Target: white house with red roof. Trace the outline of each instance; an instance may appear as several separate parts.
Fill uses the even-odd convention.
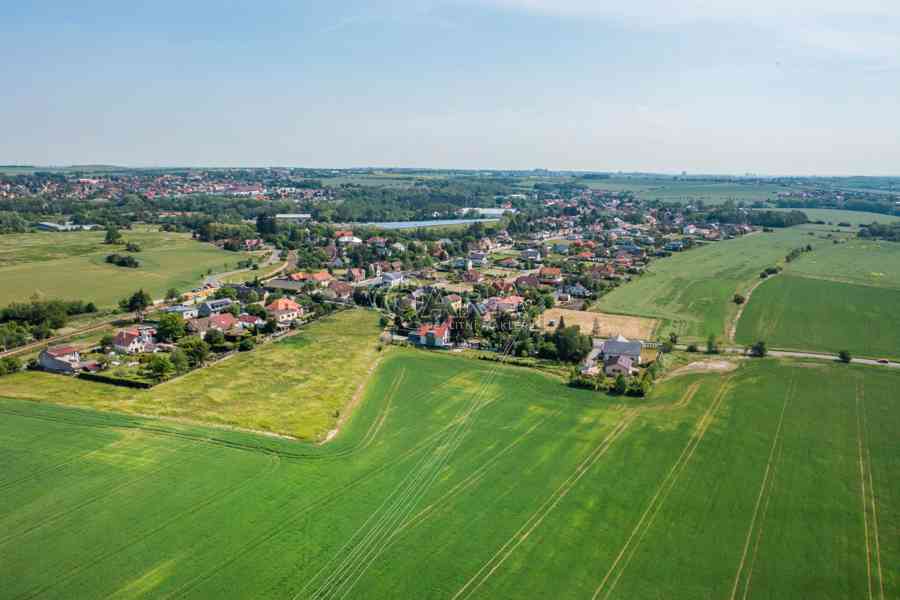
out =
[[[114,337],[113,343],[113,347],[116,352],[127,354],[136,354],[146,352],[153,347],[153,335],[155,331],[151,329],[128,328],[118,331]]]
[[[438,347],[438,348],[451,346],[450,337],[453,319],[451,316],[443,323],[434,325],[432,324],[420,326],[417,330],[408,336],[409,341],[421,346]]]
[[[39,365],[44,369],[49,371],[61,373],[76,373],[80,368],[81,363],[79,350],[72,346],[50,346],[42,351],[39,356],[38,361]]]
[[[303,316],[303,308],[296,302],[288,298],[280,298],[267,305],[266,309],[269,314],[276,322],[279,326],[286,326]]]

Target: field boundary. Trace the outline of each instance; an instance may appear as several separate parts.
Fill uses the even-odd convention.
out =
[[[759,286],[770,279],[777,276],[777,274],[773,274],[763,279],[759,278],[757,280],[746,292],[744,301],[738,308],[729,326],[728,339],[730,343],[735,343],[735,338],[738,325],[741,318],[746,307],[749,303],[753,293]]]

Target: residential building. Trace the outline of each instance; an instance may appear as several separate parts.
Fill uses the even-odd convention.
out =
[[[155,330],[147,328],[129,328],[118,331],[114,337],[113,347],[116,352],[127,354],[137,354],[152,351],[154,343],[153,335],[155,334]]]
[[[44,369],[49,371],[61,373],[75,373],[80,369],[81,363],[79,350],[71,346],[50,346],[42,351],[39,356],[38,361],[39,365]]]
[[[274,319],[279,326],[286,326],[303,316],[303,308],[296,302],[288,298],[279,298],[265,307],[270,317]]]
[[[226,297],[222,299],[213,300],[202,303],[198,311],[198,315],[202,317],[206,317],[219,314],[229,309],[234,302]]]
[[[642,345],[640,341],[631,341],[618,334],[613,338],[604,341],[601,346],[601,354],[605,361],[611,358],[616,358],[623,356],[628,358],[635,364],[639,364]]]
[[[448,347],[451,345],[450,336],[453,319],[452,317],[443,323],[438,325],[423,325],[408,336],[409,340],[417,345],[437,348]]]

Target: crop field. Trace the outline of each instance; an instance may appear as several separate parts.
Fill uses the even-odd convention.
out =
[[[233,268],[247,255],[220,250],[212,245],[194,241],[186,234],[142,230],[122,232],[125,240],[137,242],[143,249],[134,255],[142,265],[136,269],[118,267],[105,262],[105,256],[114,252],[124,252],[124,247],[103,244],[104,232],[45,233],[4,235],[0,240],[0,305],[26,300],[36,293],[48,298],[81,299],[94,302],[101,306],[113,306],[120,299],[142,287],[156,298],[162,298],[170,287],[185,291],[200,284],[207,271],[225,271]]]
[[[807,243],[804,230],[790,228],[768,233],[758,233],[682,252],[652,262],[644,275],[615,289],[598,300],[591,308],[602,312],[641,316],[660,319],[659,334],[674,330],[686,339],[702,340],[711,333],[720,336],[724,335],[727,325],[735,316],[737,309],[732,300],[734,293],[745,293],[756,282],[760,271],[781,261],[790,250]]]
[[[900,513],[900,415],[894,398],[900,375],[882,368],[744,360],[735,372],[677,376],[660,385],[650,399],[622,401],[569,387],[533,371],[445,355],[398,349],[382,361],[361,405],[336,440],[322,446],[132,416],[0,398],[0,451],[4,468],[0,482],[0,595],[5,598],[512,598],[896,598],[899,593]]]
[[[841,283],[819,279],[781,275],[765,281],[754,292],[737,326],[736,341],[743,344],[751,344],[758,340],[765,340],[772,347],[835,352],[845,349],[856,355],[874,357],[888,356],[900,358],[900,289],[884,289],[870,286]]]
[[[836,225],[841,222],[850,223],[851,226],[856,227],[862,224],[879,223],[889,223],[900,220],[900,217],[878,213],[832,209],[799,208],[797,209],[776,209],[767,210],[782,210],[786,211],[799,210],[805,213],[811,221],[822,221]]]
[[[41,372],[27,372],[0,378],[0,396],[89,407],[97,409],[167,417],[284,434],[307,440],[318,440],[334,427],[344,406],[351,401],[376,361],[379,329],[377,313],[356,310],[340,312],[306,326],[298,335],[239,354],[147,390],[125,388]]]
[[[539,316],[537,325],[543,329],[553,329],[559,324],[561,316],[567,326],[577,325],[583,334],[592,335],[595,325],[599,327],[601,337],[610,337],[620,334],[629,339],[646,340],[651,339],[658,324],[657,320],[641,317],[634,317],[596,312],[553,308],[545,311]],[[552,320],[554,325],[549,325]]]
[[[783,191],[788,188],[776,184],[728,182],[679,181],[655,178],[613,178],[608,179],[586,180],[580,182],[594,189],[614,191],[633,191],[638,197],[648,200],[660,200],[671,202],[693,203],[700,200],[707,204],[721,204],[730,200],[737,202],[765,201],[773,198],[778,191]]]
[[[893,242],[852,239],[844,243],[836,244],[819,241],[812,241],[815,251],[787,265],[785,271],[791,274],[880,287],[900,288],[900,243]]]

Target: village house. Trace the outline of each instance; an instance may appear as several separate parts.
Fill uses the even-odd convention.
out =
[[[450,336],[453,319],[452,317],[443,323],[438,325],[423,325],[408,336],[409,341],[420,346],[443,348],[451,346]]]
[[[326,287],[334,278],[331,274],[326,271],[320,271],[310,275],[309,280],[313,282],[320,287]]]
[[[356,283],[363,281],[366,277],[364,269],[352,267],[347,270],[345,276],[346,280],[351,282]]]
[[[604,358],[604,373],[608,376],[615,377],[619,375],[628,376],[634,372],[633,364],[633,360],[627,356],[623,355],[611,356]]]
[[[294,321],[303,316],[303,308],[296,302],[288,298],[281,298],[274,301],[265,307],[269,315],[278,325],[283,327],[288,326]]]
[[[213,300],[205,302],[199,307],[198,315],[202,317],[207,317],[219,314],[229,309],[232,305],[233,301],[227,298],[222,298],[224,299]]]
[[[631,341],[620,335],[618,335],[603,342],[600,351],[601,355],[605,361],[623,356],[631,360],[633,364],[639,364],[642,345],[640,341]]]
[[[236,326],[239,326],[240,321],[230,313],[222,313],[224,314],[213,315],[209,317],[202,317],[191,321],[188,325],[188,330],[192,333],[205,337],[208,331],[212,329],[218,330],[224,333],[228,332]]]
[[[347,283],[335,280],[328,284],[328,291],[332,293],[335,298],[342,300],[349,299],[353,293],[353,287]]]
[[[265,320],[257,315],[245,314],[238,315],[239,324],[242,328],[246,329],[254,327],[260,327],[265,324]]]
[[[386,272],[381,275],[381,284],[389,287],[393,287],[402,284],[404,281],[404,277],[402,273],[394,272]]]
[[[456,294],[451,294],[446,296],[444,300],[447,305],[454,311],[459,311],[462,307],[463,298]]]
[[[540,262],[542,257],[540,250],[533,248],[529,248],[521,251],[520,256],[521,260]]]
[[[70,374],[78,371],[81,366],[80,353],[77,348],[70,346],[50,346],[42,351],[39,356],[38,361],[39,365],[45,370],[53,372]]]
[[[185,321],[195,318],[199,316],[199,308],[195,306],[180,305],[168,307],[163,309],[163,312],[173,314],[179,314]]]
[[[563,281],[561,268],[555,267],[542,267],[539,271],[540,282],[549,285],[559,285]]]
[[[118,331],[114,337],[113,342],[113,349],[117,352],[124,354],[136,354],[153,351],[154,341],[153,337],[155,330],[148,328],[129,328]]]

